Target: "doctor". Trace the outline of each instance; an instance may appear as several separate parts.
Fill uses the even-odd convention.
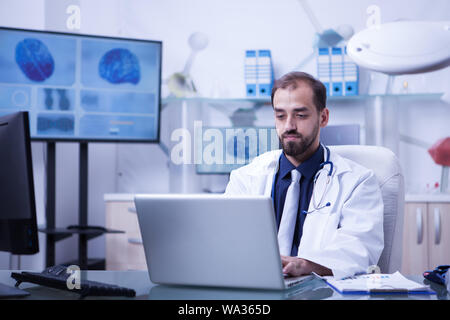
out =
[[[367,271],[368,266],[377,264],[383,248],[383,202],[377,180],[372,171],[334,153],[320,143],[320,129],[327,125],[329,118],[329,111],[326,107],[326,89],[322,83],[308,74],[301,72],[291,72],[276,81],[272,90],[272,104],[274,112],[276,129],[283,149],[262,154],[249,164],[231,172],[225,195],[261,195],[272,196],[278,229],[278,239],[283,269],[284,273],[293,276],[308,274],[313,271],[321,275],[331,275],[341,278]]]

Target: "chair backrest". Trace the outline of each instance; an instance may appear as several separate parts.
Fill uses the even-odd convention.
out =
[[[329,146],[330,150],[367,168],[373,170],[381,188],[384,205],[384,220],[383,224],[384,230],[384,248],[378,263],[382,273],[392,273],[400,270],[401,266],[402,248],[402,236],[404,209],[404,180],[399,161],[395,154],[390,150],[386,148],[377,146],[350,145],[344,146]]]

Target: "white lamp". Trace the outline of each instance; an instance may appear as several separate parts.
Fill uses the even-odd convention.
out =
[[[349,41],[347,47],[348,54],[356,64],[362,67],[389,75],[389,80],[386,89],[386,93],[390,93],[390,86],[395,75],[413,74],[433,71],[444,68],[450,65],[450,21],[441,21],[437,22],[427,21],[398,21],[384,24],[374,25],[353,35]],[[421,146],[423,143],[415,143],[413,138],[406,136],[400,136],[396,130],[395,135],[391,133],[388,138],[383,137],[383,113],[388,114],[384,119],[392,118],[397,119],[397,108],[384,108],[380,99],[375,106],[374,116],[376,144],[388,144],[396,154],[398,150],[398,139]],[[443,168],[443,177],[446,172]],[[394,120],[393,126],[397,127]],[[442,177],[441,185],[444,180]]]
[[[298,1],[305,13],[309,19],[316,32],[311,51],[309,55],[302,59],[302,60],[293,70],[300,70],[311,60],[317,55],[316,51],[318,47],[332,47],[344,40],[347,41],[354,33],[353,27],[349,25],[345,24],[339,26],[334,29],[328,29],[324,30],[317,19],[312,10],[309,6],[307,0],[298,0]]]
[[[171,75],[167,81],[168,86],[171,93],[172,94],[177,97],[184,97],[191,96],[197,93],[194,83],[190,76],[190,70],[193,63],[195,57],[198,52],[206,48],[209,42],[207,35],[200,32],[196,32],[191,34],[188,41],[191,51],[184,68],[182,72],[178,72]]]
[[[412,74],[437,70],[446,67],[450,65],[450,21],[433,22],[423,21],[399,21],[384,24],[376,25],[355,34],[349,41],[347,47],[348,55],[360,66],[375,71],[381,72],[390,75]]]

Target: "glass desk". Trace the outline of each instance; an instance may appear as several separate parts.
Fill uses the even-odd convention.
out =
[[[410,295],[397,294],[389,295],[342,295],[335,291],[320,279],[316,278],[291,289],[283,291],[216,288],[158,285],[151,283],[147,271],[83,271],[81,275],[90,280],[114,284],[134,289],[137,293],[134,299],[145,300],[321,300],[325,299],[336,300],[450,300],[450,295],[444,286],[432,283],[420,276],[406,276],[410,279],[419,283],[430,284],[432,289],[438,293],[434,295],[420,295],[416,294]],[[23,283],[19,286],[30,293],[28,297],[18,299],[47,300],[67,300],[80,299],[78,294],[56,289],[44,287],[29,283]],[[10,275],[12,271],[6,270],[0,270],[0,283],[14,287],[15,281]],[[86,297],[85,300],[96,299],[132,299],[123,297]]]

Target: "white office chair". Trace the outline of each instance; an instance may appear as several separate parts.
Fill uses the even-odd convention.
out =
[[[373,170],[381,188],[384,205],[384,247],[378,265],[383,273],[392,273],[400,270],[402,257],[402,236],[404,209],[404,179],[398,159],[392,151],[386,148],[377,146],[351,145],[343,146],[330,146],[330,151],[333,152]]]

